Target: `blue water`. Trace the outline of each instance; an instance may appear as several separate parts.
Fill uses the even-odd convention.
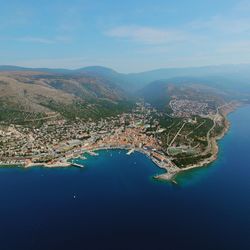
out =
[[[250,249],[250,127],[250,106],[242,108],[230,115],[232,126],[230,131],[220,143],[220,152],[218,161],[206,168],[191,171],[181,175],[177,178],[180,185],[173,185],[168,183],[154,181],[151,177],[161,171],[144,155],[137,153],[127,156],[124,151],[102,151],[98,157],[89,157],[85,163],[86,169],[48,169],[36,168],[25,170],[16,168],[12,169],[5,168],[0,170],[0,250],[5,250],[76,249],[119,249],[154,249],[203,249],[230,249],[241,250]]]

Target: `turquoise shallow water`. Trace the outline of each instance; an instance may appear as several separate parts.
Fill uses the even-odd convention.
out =
[[[160,249],[250,249],[250,163],[250,106],[239,109],[230,115],[232,126],[230,131],[220,143],[220,152],[218,160],[208,167],[187,172],[178,176],[179,185],[156,181],[151,177],[161,172],[148,158],[138,152],[129,156],[123,151],[118,150],[110,151],[101,151],[98,157],[89,157],[84,163],[85,169],[51,169],[35,168],[26,170],[15,168],[0,169],[0,250],[32,249]]]

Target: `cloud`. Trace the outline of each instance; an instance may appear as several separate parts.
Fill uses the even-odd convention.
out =
[[[189,23],[189,27],[194,30],[207,30],[221,32],[229,34],[236,34],[245,33],[250,31],[250,18],[239,18],[241,17],[235,18],[220,16],[214,16],[209,19],[204,21],[196,21]]]
[[[178,41],[182,41],[186,39],[186,35],[183,32],[176,30],[161,29],[143,26],[120,26],[112,29],[104,33],[109,36],[117,38],[126,39],[132,41],[140,42],[146,44],[165,44],[174,42]]]
[[[186,26],[193,31],[197,31],[197,30],[201,31],[210,32],[216,32],[225,35],[248,35],[250,30],[250,18],[249,14],[250,8],[250,4],[249,0],[244,0],[242,1],[238,1],[234,6],[229,9],[225,11],[212,16],[206,19],[195,20]]]
[[[18,41],[25,42],[37,43],[46,44],[51,44],[55,43],[55,40],[51,39],[44,38],[40,37],[23,37],[15,39]]]
[[[24,42],[32,43],[47,44],[54,44],[58,42],[63,43],[68,43],[72,41],[72,38],[67,36],[59,36],[52,38],[48,38],[38,37],[26,36],[28,37],[23,37],[12,39],[14,40]]]
[[[245,1],[241,1],[236,5],[235,10],[236,11],[243,13],[245,12],[249,12],[250,10],[250,4],[249,0],[243,0]]]
[[[245,54],[249,55],[250,51],[250,40],[240,40],[242,41],[231,42],[224,44],[222,45],[224,46],[219,47],[217,51],[219,53],[236,54]]]

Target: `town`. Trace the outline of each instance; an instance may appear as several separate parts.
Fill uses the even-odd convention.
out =
[[[3,166],[10,165],[15,165],[27,167],[35,166],[56,167],[67,167],[72,166],[70,159],[81,157],[86,152],[93,152],[102,149],[111,149],[115,148],[126,149],[131,153],[135,150],[145,154],[149,157],[160,167],[168,171],[163,178],[170,179],[173,174],[177,173],[180,169],[175,160],[177,159],[176,152],[183,153],[188,152],[194,154],[199,151],[199,143],[194,147],[189,143],[195,139],[186,137],[191,134],[206,123],[206,119],[197,124],[196,117],[194,120],[190,117],[197,115],[204,116],[204,111],[208,106],[205,104],[196,105],[185,100],[171,100],[170,105],[177,118],[180,115],[185,118],[175,126],[175,118],[166,118],[171,120],[173,124],[168,128],[160,123],[164,114],[158,111],[149,104],[142,101],[137,103],[131,112],[117,115],[113,117],[102,118],[97,121],[90,120],[84,121],[79,119],[73,122],[57,116],[43,123],[40,127],[27,126],[12,124],[7,126],[1,125],[0,130],[0,164]],[[181,130],[184,130],[185,124],[189,122],[191,131],[185,131],[186,135],[181,135]],[[163,142],[167,136],[169,143]],[[214,112],[209,112],[210,117]],[[179,111],[182,107],[184,111]]]
[[[171,115],[178,117],[190,117],[196,115],[202,115],[214,114],[214,109],[210,108],[208,104],[208,103],[185,99],[174,99],[170,101],[170,106],[173,111],[173,114]]]

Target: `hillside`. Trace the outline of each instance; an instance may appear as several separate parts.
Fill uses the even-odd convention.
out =
[[[241,88],[234,84],[230,84],[221,77],[179,77],[177,78],[171,78],[171,79],[155,81],[149,84],[145,87],[137,92],[140,97],[144,98],[148,102],[152,104],[156,107],[160,109],[166,109],[171,99],[177,97],[181,99],[186,99],[195,100],[199,99],[204,100],[211,100],[214,102],[219,103],[225,101],[229,101],[233,99],[249,99],[250,95],[250,85],[241,85]]]
[[[168,105],[173,96],[180,95],[185,98],[197,99],[197,97],[210,100],[216,98],[222,100],[249,98],[250,94],[250,82],[249,65],[228,65],[224,66],[215,66],[195,68],[171,69],[162,69],[140,73],[127,74],[123,74],[109,68],[98,66],[87,67],[74,70],[63,69],[33,68],[28,68],[13,66],[0,66],[0,120],[5,121],[12,121],[19,122],[25,120],[40,119],[54,114],[73,119],[80,118],[87,119],[91,118],[95,119],[100,117],[113,115],[124,111],[131,107],[131,101],[139,97],[143,98],[158,108],[163,109],[168,108]]]
[[[200,67],[176,68],[167,68],[159,69],[148,71],[138,73],[128,74],[127,78],[128,77],[134,81],[141,87],[143,87],[150,83],[158,80],[162,80],[176,78],[191,78],[189,77],[196,78],[209,79],[212,81],[219,81],[222,85],[226,84],[226,86],[235,86],[240,87],[239,85],[246,86],[250,84],[250,65],[248,64],[236,65],[230,64],[228,65],[216,65]]]
[[[17,121],[23,120],[26,117],[36,119],[36,117],[45,117],[53,113],[70,118],[74,118],[78,117],[86,119],[110,115],[114,112],[122,111],[127,108],[128,103],[124,92],[117,86],[102,78],[79,75],[67,75],[55,73],[51,73],[28,71],[5,71],[0,73],[0,101],[1,105],[0,114],[0,119],[4,121],[18,117]]]
[[[152,82],[176,78],[186,79],[195,78],[209,83],[221,88],[230,88],[241,92],[247,89],[250,93],[250,64],[243,64],[241,65],[220,65],[199,67],[179,68],[166,68],[136,73],[121,73],[109,68],[101,66],[91,66],[73,70],[66,69],[36,68],[29,68],[5,65],[6,66],[0,66],[0,72],[8,71],[11,72],[17,71],[22,72],[28,71],[33,72],[39,72],[63,75],[64,77],[68,76],[72,77],[81,76],[93,78],[99,78],[107,83],[117,86],[130,94],[133,94],[137,91],[142,89]]]

